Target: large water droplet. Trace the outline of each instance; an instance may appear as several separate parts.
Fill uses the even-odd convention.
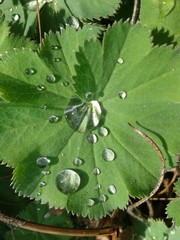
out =
[[[100,202],[104,202],[108,199],[107,198],[103,193],[102,195],[100,195],[99,200]]]
[[[98,101],[91,101],[87,103],[82,101],[81,99],[77,97],[73,97],[70,101],[67,108],[65,109],[64,113],[66,120],[70,127],[81,132],[86,132],[84,131],[92,129],[98,125],[101,117],[102,111]]]
[[[103,150],[102,154],[102,158],[107,161],[113,161],[115,159],[115,155],[114,151],[108,148],[104,150]]]
[[[24,8],[29,11],[37,11],[37,4],[36,0],[32,0],[24,4]],[[38,0],[39,6],[40,9],[46,2],[50,2],[53,0]]]
[[[26,74],[29,75],[33,75],[37,72],[36,71],[34,68],[26,68],[25,71]]]
[[[93,172],[95,175],[99,175],[101,172],[99,168],[95,168],[94,167]]]
[[[20,15],[18,14],[13,14],[12,17],[13,22],[14,21],[18,21],[20,19]]]
[[[92,199],[88,199],[86,203],[86,204],[88,207],[92,207],[95,203],[96,202]]]
[[[50,74],[46,76],[46,80],[50,83],[55,83],[56,81],[56,77],[52,74]]]
[[[96,135],[94,134],[89,134],[87,137],[88,142],[91,143],[96,143],[98,139]]]
[[[71,26],[77,30],[80,26],[79,20],[73,16],[71,16],[68,20],[68,22]]]
[[[37,85],[37,90],[40,91],[45,91],[46,89],[47,88],[43,85]]]
[[[47,167],[49,165],[50,161],[47,157],[41,157],[37,158],[36,162],[37,166],[41,167],[42,168]]]
[[[121,91],[119,92],[119,96],[121,99],[125,99],[127,96],[127,92],[123,91]]]
[[[59,117],[57,115],[53,115],[49,117],[49,122],[52,123],[57,123],[59,121]]]
[[[95,190],[97,190],[101,189],[102,186],[99,184],[98,183],[95,187]]]
[[[80,176],[74,171],[69,169],[65,169],[58,173],[57,177],[56,178],[56,183],[58,190],[67,195],[70,194],[72,194],[77,191],[80,185],[81,179],[80,181]]]
[[[4,1],[5,0],[0,0],[0,4],[2,4]]]
[[[125,61],[121,58],[118,58],[117,62],[120,64],[123,64],[124,62]]]
[[[39,183],[39,187],[43,187],[46,186],[46,183],[42,181]]]
[[[83,160],[77,157],[77,159],[76,157],[73,161],[73,164],[76,166],[81,166],[83,164]]]
[[[113,185],[109,185],[108,190],[109,193],[113,195],[116,194],[117,190],[115,186]]]
[[[102,126],[98,129],[98,131],[99,135],[103,137],[107,136],[109,132],[108,133],[108,129]]]

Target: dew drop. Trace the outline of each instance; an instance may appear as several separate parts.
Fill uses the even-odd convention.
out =
[[[151,238],[154,240],[156,240],[156,237],[154,236]]]
[[[37,9],[37,5],[36,0],[32,0],[28,2],[29,3],[24,4],[24,8],[29,11],[36,11]],[[45,1],[43,0],[38,0],[39,5],[40,9],[46,2],[46,0]]]
[[[34,75],[36,72],[37,71],[33,68],[26,68],[25,73],[28,75]]]
[[[86,204],[88,207],[92,207],[95,203],[96,202],[92,199],[88,199],[86,203]]]
[[[50,173],[51,172],[47,170],[44,170],[40,172],[45,176],[45,175],[49,175]]]
[[[46,76],[46,78],[47,82],[51,83],[55,83],[56,81],[56,77],[52,74],[50,74]]]
[[[40,196],[41,194],[42,193],[38,192],[37,191],[36,196]]]
[[[43,187],[46,186],[46,183],[42,181],[39,183],[39,187]]]
[[[108,199],[107,198],[103,193],[102,195],[100,195],[99,200],[100,202],[104,202]]]
[[[63,84],[61,85],[65,87],[69,86],[69,82],[68,81],[64,81],[60,84]]]
[[[52,45],[51,48],[53,50],[58,50],[62,48],[58,45]]]
[[[89,134],[87,137],[87,139],[89,143],[93,143],[93,144],[97,142],[98,140],[97,136],[94,134]]]
[[[41,109],[46,110],[47,109],[47,105],[46,104],[42,104],[44,105],[41,105]]]
[[[171,235],[174,235],[176,232],[175,228],[174,230],[173,228],[170,232]]]
[[[46,157],[40,157],[38,158],[37,158],[36,162],[37,166],[43,168],[48,166],[50,162],[50,160]]]
[[[101,172],[99,168],[94,168],[93,171],[94,175],[99,175]]]
[[[132,184],[134,184],[138,181],[134,179],[130,180],[131,185]]]
[[[117,62],[120,64],[123,64],[124,62],[125,61],[121,58],[118,58]]]
[[[113,195],[116,194],[117,190],[115,186],[113,185],[109,185],[108,190],[109,193]]]
[[[68,22],[71,26],[77,30],[80,26],[80,23],[78,19],[73,16],[71,16],[68,20]]]
[[[9,11],[12,12],[13,10],[13,8],[10,8]],[[5,0],[3,0],[3,1],[4,1]]]
[[[47,212],[44,216],[45,219],[47,219],[51,216],[50,212]]]
[[[61,58],[54,58],[54,62],[60,62],[61,60]]]
[[[59,117],[57,115],[53,115],[49,117],[49,122],[52,123],[57,123],[59,121]]]
[[[108,134],[109,133],[107,128],[101,126],[98,130],[99,135],[103,137],[107,136]]]
[[[83,164],[83,160],[77,157],[77,159],[76,157],[73,161],[73,164],[76,166],[81,166]]]
[[[0,0],[0,4],[2,4],[4,1],[5,0]]]
[[[18,14],[13,14],[12,17],[13,22],[14,21],[18,21],[20,19],[20,15]]]
[[[56,185],[58,189],[58,190],[67,195],[70,194],[72,194],[77,191],[80,185],[81,179],[80,181],[80,176],[74,171],[70,169],[65,169],[58,173],[57,177],[56,178]]]
[[[104,150],[103,150],[102,154],[102,158],[106,161],[113,161],[115,159],[115,155],[114,151],[108,148]]]
[[[45,91],[46,89],[47,88],[43,85],[37,85],[37,90],[40,91]]]
[[[93,95],[92,92],[87,92],[86,94],[85,92],[85,97],[86,99],[90,99],[92,96]]]
[[[119,92],[119,96],[121,99],[125,99],[127,96],[127,92],[123,91],[121,91]]]
[[[98,183],[95,187],[95,190],[97,190],[101,189],[102,186],[99,184]]]

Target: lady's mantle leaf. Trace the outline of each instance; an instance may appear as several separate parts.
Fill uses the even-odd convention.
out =
[[[147,141],[137,134],[129,127],[128,123],[135,125],[154,139],[159,146],[163,145],[168,165],[172,165],[171,153],[177,153],[179,136],[179,91],[179,69],[180,62],[179,53],[168,48],[155,48],[151,50],[151,44],[148,31],[139,25],[131,26],[127,23],[118,23],[109,29],[104,37],[102,46],[98,40],[91,39],[87,31],[83,30],[77,31],[66,30],[61,37],[54,35],[47,36],[39,55],[29,51],[18,51],[6,58],[0,66],[1,75],[0,79],[1,99],[0,110],[1,114],[0,127],[1,134],[0,145],[1,159],[15,167],[14,178],[14,183],[18,191],[33,198],[40,199],[44,202],[49,202],[50,206],[64,207],[76,214],[93,218],[102,217],[112,212],[113,209],[125,207],[128,201],[128,194],[139,197],[149,194],[157,183],[161,172],[160,160],[155,150]]]

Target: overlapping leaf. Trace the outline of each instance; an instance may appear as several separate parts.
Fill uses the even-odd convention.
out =
[[[131,26],[127,23],[116,23],[106,34],[102,44],[97,40],[91,39],[88,29],[76,31],[69,28],[60,36],[56,35],[47,36],[39,55],[31,51],[24,50],[15,52],[0,65],[1,76],[0,81],[1,96],[4,101],[0,106],[1,117],[0,124],[1,137],[0,142],[1,159],[15,167],[14,178],[14,183],[18,191],[25,195],[47,202],[52,206],[65,207],[74,213],[92,218],[102,217],[117,208],[124,208],[128,201],[128,194],[139,197],[149,194],[157,183],[161,172],[161,163],[156,151],[145,139],[133,132],[128,123],[132,124],[144,131],[155,140],[161,148],[162,144],[167,158],[167,165],[173,166],[171,155],[178,152],[179,127],[178,123],[180,118],[179,95],[180,83],[179,78],[180,60],[178,52],[165,47],[152,49],[148,31],[139,25]],[[79,97],[83,107],[94,103],[92,119],[96,120],[95,111],[98,105],[101,109],[99,125],[95,128],[82,133],[71,128],[64,117],[64,111],[74,96]],[[75,193],[68,194],[58,190],[56,183],[57,175],[63,171],[75,174],[75,180],[79,179]],[[41,155],[51,160],[44,169],[37,166],[36,161]],[[89,116],[85,112],[83,124],[84,130]],[[102,134],[102,125],[105,129],[106,134]],[[49,77],[54,77],[52,82],[48,81]],[[81,160],[77,163],[76,158]]]

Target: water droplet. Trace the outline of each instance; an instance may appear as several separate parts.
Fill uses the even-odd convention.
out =
[[[101,189],[102,186],[99,184],[98,183],[95,187],[95,190],[97,190]]]
[[[25,71],[26,74],[29,75],[33,75],[37,72],[36,71],[34,68],[26,68]]]
[[[73,16],[71,16],[70,18],[69,16],[68,22],[71,26],[77,30],[80,26],[80,23],[78,19]]]
[[[103,193],[102,195],[100,195],[99,200],[100,202],[104,202],[108,199],[107,198]]]
[[[92,199],[88,199],[86,203],[86,204],[88,207],[92,207],[95,203],[96,202]]]
[[[46,80],[50,83],[55,83],[56,81],[56,77],[52,74],[50,74],[46,76]]]
[[[52,45],[51,48],[53,50],[58,50],[62,48],[58,45]]]
[[[88,92],[85,94],[85,98],[88,99],[92,98],[92,94],[93,96],[92,92]]]
[[[42,193],[38,192],[37,191],[36,196],[40,196],[41,194]]]
[[[104,150],[103,150],[102,154],[102,158],[106,161],[113,161],[115,159],[115,155],[114,151],[108,148]]]
[[[87,103],[82,101],[81,99],[77,97],[73,97],[70,101],[67,108],[65,109],[64,114],[67,122],[71,128],[79,131],[80,132],[84,132],[92,129],[98,125],[101,117],[102,111],[100,106],[98,102],[96,101],[91,101]]]
[[[132,184],[134,184],[138,181],[134,179],[130,180],[131,185]]]
[[[97,136],[94,134],[89,134],[87,137],[88,142],[91,143],[96,143],[98,140]]]
[[[46,186],[46,183],[42,181],[39,183],[39,187],[43,187]]]
[[[0,4],[2,4],[4,1],[5,0],[0,0]]]
[[[47,88],[43,85],[37,85],[37,90],[41,91],[45,91],[46,89]]]
[[[113,195],[116,194],[117,190],[115,186],[113,185],[109,185],[108,190],[109,193]]]
[[[65,169],[58,173],[57,177],[56,178],[56,183],[58,190],[65,194],[72,194],[77,191],[80,185],[80,176],[74,171],[69,169]]]
[[[108,134],[109,133],[107,128],[101,126],[98,130],[99,135],[103,137],[107,136]]]
[[[76,166],[81,166],[83,164],[83,160],[77,157],[77,159],[76,157],[73,161],[73,164]]]
[[[123,91],[121,91],[119,92],[119,96],[121,99],[125,99],[127,96],[127,92]]]
[[[176,232],[175,228],[174,230],[173,228],[170,232],[171,235],[174,235]]]
[[[156,240],[156,237],[154,236],[151,238],[154,240]]]
[[[45,175],[49,175],[50,173],[51,172],[47,170],[44,170],[40,172],[45,176]]]
[[[12,12],[13,10],[13,8],[10,8],[9,11]],[[5,0],[3,0],[3,1],[4,1]]]
[[[47,219],[51,216],[50,212],[47,212],[44,216],[45,219]]]
[[[95,175],[99,175],[101,172],[99,168],[95,168],[94,167],[93,172]]]
[[[123,64],[124,62],[125,61],[121,58],[118,58],[117,62],[120,64]]]
[[[67,87],[69,84],[69,82],[67,81],[63,81],[61,84],[65,87]]]
[[[54,58],[54,62],[60,62],[61,60],[61,58]]]
[[[36,163],[39,167],[43,168],[48,166],[50,162],[50,160],[46,157],[39,157],[38,159],[37,157]]]
[[[12,17],[13,22],[14,21],[18,21],[20,19],[20,15],[18,14],[13,14]]]
[[[57,123],[59,121],[59,117],[55,115],[53,115],[49,117],[49,122],[52,123]]]
[[[44,105],[41,105],[41,109],[46,110],[47,109],[47,105],[46,104],[42,104]]]

